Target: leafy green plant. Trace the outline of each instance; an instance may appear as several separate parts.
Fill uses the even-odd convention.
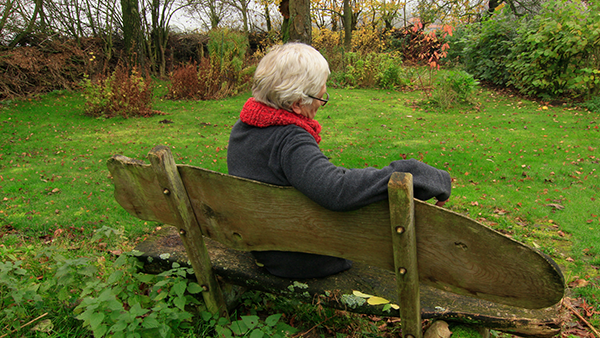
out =
[[[479,83],[472,75],[464,71],[448,71],[441,74],[436,82],[435,88],[433,91],[432,100],[437,103],[443,108],[445,109],[454,103],[464,103],[468,102],[471,96],[476,89]]]
[[[216,333],[221,337],[227,338],[240,337],[259,338],[266,337],[281,338],[286,337],[297,332],[298,330],[281,321],[282,314],[274,314],[269,316],[263,321],[257,315],[241,316],[239,319],[225,325],[216,324],[215,329]],[[201,315],[206,322],[211,316],[211,314],[205,312]]]
[[[99,281],[87,283],[80,296],[83,301],[75,308],[76,318],[82,320],[85,327],[89,327],[93,332],[95,337],[103,337],[107,335],[114,337],[138,337],[150,335],[155,335],[161,337],[177,337],[182,330],[192,327],[189,321],[193,316],[186,308],[192,305],[198,305],[199,301],[191,295],[200,293],[202,289],[197,283],[191,282],[187,279],[189,273],[193,273],[190,268],[179,267],[175,262],[172,269],[156,276],[138,272],[139,261],[131,255],[123,255],[114,262],[115,271],[108,277],[107,282]]]
[[[378,87],[389,89],[409,85],[412,81],[402,67],[402,63],[401,56],[397,53],[369,53],[365,54],[357,53],[344,53],[346,67],[343,71],[333,72],[331,78],[333,85],[347,87],[370,88]]]
[[[450,45],[448,59],[460,62],[466,71],[474,75],[477,79],[499,85],[506,85],[510,80],[510,75],[508,67],[508,60],[517,35],[517,30],[520,20],[507,9],[504,9],[478,23],[474,23],[458,27],[454,34],[448,40]]]
[[[600,113],[600,96],[596,96],[591,99],[582,103],[581,106],[587,109],[592,112],[599,113]]]
[[[222,29],[216,29],[212,30],[208,33],[209,39],[207,46],[212,63],[218,65],[222,71],[226,70],[230,68],[235,72],[240,72],[243,68],[245,57],[249,44],[247,35],[224,28]]]
[[[600,63],[595,56],[600,47],[600,16],[597,15],[600,5],[575,1],[556,0],[543,3],[540,13],[520,26],[508,67],[511,72],[511,84],[525,94],[543,97],[556,97],[560,95],[569,95],[573,97],[595,94],[600,90]]]
[[[19,319],[27,316],[30,308],[34,308],[42,303],[42,298],[38,293],[40,286],[32,277],[28,271],[22,268],[23,261],[9,261],[0,262],[0,317],[4,318],[0,323],[9,324],[8,328],[13,329],[19,328],[21,324]]]

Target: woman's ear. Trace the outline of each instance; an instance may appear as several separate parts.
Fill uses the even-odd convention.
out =
[[[299,115],[303,115],[302,112],[300,101],[301,103],[300,99],[299,101],[294,102],[291,107],[292,112],[293,112]]]

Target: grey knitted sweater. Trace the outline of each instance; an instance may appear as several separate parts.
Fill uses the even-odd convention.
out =
[[[387,198],[387,184],[392,172],[410,172],[413,176],[414,197],[418,199],[427,200],[434,197],[441,201],[448,200],[451,192],[451,179],[448,173],[412,159],[395,161],[383,168],[349,169],[333,165],[320,150],[315,138],[302,128],[295,125],[273,126],[262,128],[251,126],[238,120],[232,130],[229,141],[227,159],[229,174],[281,186],[292,186],[325,208],[336,211],[346,211],[356,209]],[[265,265],[269,272],[282,277],[295,278],[310,278],[327,276],[350,268],[351,262],[338,258],[310,254],[268,251],[266,252],[253,252],[258,261]]]

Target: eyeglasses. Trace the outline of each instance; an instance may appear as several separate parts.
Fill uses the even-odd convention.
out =
[[[323,97],[327,97],[325,99],[321,98],[318,98],[310,95],[306,95],[310,98],[323,102],[322,106],[324,106],[328,103],[329,99],[329,95],[326,91]]]

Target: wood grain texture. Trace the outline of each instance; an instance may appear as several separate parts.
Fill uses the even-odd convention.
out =
[[[227,307],[223,295],[214,275],[210,258],[200,229],[184,186],[179,175],[174,159],[169,149],[164,146],[157,146],[150,151],[149,156],[155,176],[160,186],[156,186],[163,194],[163,199],[167,204],[171,215],[175,216],[180,229],[179,233],[187,252],[198,281],[203,289],[202,296],[208,311],[223,317],[228,317]]]
[[[187,165],[178,165],[178,170],[203,234],[237,250],[278,250],[307,252],[341,257],[394,271],[394,263],[390,230],[390,214],[387,200],[351,212],[336,212],[325,209],[291,187],[280,187],[235,177]],[[454,212],[415,200],[414,205],[420,282],[447,291],[509,305],[533,309],[551,306],[560,301],[564,292],[564,281],[559,269],[552,261],[537,251],[501,234],[482,224]],[[160,189],[156,188],[157,182],[152,178],[151,167],[122,156],[115,156],[108,163],[115,185],[115,198],[129,212],[139,218],[180,226],[170,213]]]
[[[414,216],[413,181],[411,173],[393,173],[388,183],[389,208],[390,212],[390,236],[393,247],[393,255],[398,293],[398,299],[402,299],[399,306],[403,324],[402,337],[410,337],[419,338],[423,336],[421,320],[420,299],[416,234]]]

